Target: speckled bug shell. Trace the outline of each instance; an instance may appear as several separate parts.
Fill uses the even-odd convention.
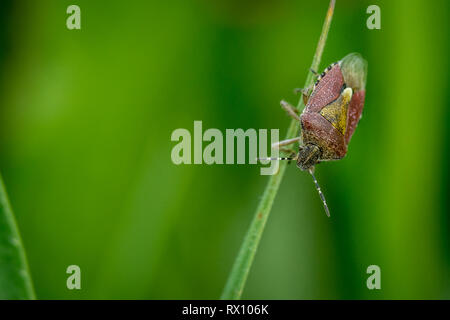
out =
[[[346,155],[348,148],[348,144],[352,136],[361,116],[364,104],[365,94],[365,84],[367,71],[367,64],[359,54],[350,54],[337,63],[334,63],[325,69],[316,82],[303,112],[301,115],[302,139],[304,145],[309,144],[317,145],[321,151],[321,155],[318,161],[334,160],[341,159]],[[351,88],[353,93],[349,102],[344,103],[342,99],[342,92],[346,87]],[[336,118],[326,118],[327,110],[333,108]]]

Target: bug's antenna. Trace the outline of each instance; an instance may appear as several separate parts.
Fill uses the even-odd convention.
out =
[[[330,213],[327,205],[326,200],[321,190],[316,178],[314,174],[314,170],[312,167],[310,170],[309,168],[309,173],[310,173],[314,181],[316,188],[323,203],[325,211],[328,217],[330,217]]]

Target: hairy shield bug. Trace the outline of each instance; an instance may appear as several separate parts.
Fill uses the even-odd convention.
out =
[[[290,115],[301,123],[301,132],[299,137],[278,142],[272,145],[272,148],[277,148],[291,155],[290,157],[276,158],[269,158],[273,160],[296,160],[299,168],[310,172],[323,203],[327,215],[330,216],[328,207],[314,174],[314,166],[322,161],[339,160],[346,155],[349,142],[361,117],[365,98],[365,88],[367,73],[367,63],[358,53],[351,53],[338,62],[331,64],[321,74],[317,76],[317,80],[311,88],[302,89],[303,99],[305,103],[305,107],[301,115],[297,115],[297,110],[285,101],[281,101],[281,105]],[[284,146],[300,141],[298,153]]]

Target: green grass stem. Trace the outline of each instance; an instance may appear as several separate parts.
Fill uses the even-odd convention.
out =
[[[286,161],[281,161],[278,173],[270,177],[254,216],[233,266],[220,299],[240,299],[242,295],[248,275],[266,223],[275,198],[284,174],[287,165]],[[329,6],[311,66],[311,70],[318,70],[320,62],[333,16],[335,4],[335,0],[331,0]],[[298,135],[299,127],[298,121],[292,120],[287,132],[286,139],[294,138]],[[306,88],[313,84],[314,76],[312,72],[308,72],[304,87]],[[301,97],[296,109],[301,110],[305,107]]]

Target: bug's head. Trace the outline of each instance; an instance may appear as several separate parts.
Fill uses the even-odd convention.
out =
[[[297,162],[297,167],[304,171],[311,169],[316,164],[317,164],[321,154],[320,148],[314,144],[308,144],[300,147]]]

